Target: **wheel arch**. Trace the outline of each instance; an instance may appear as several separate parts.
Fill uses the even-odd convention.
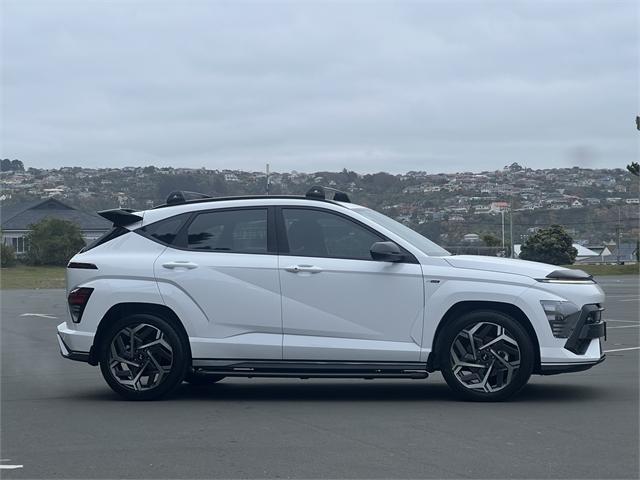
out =
[[[427,370],[431,372],[439,369],[437,354],[440,348],[439,343],[442,337],[441,334],[450,320],[464,314],[475,311],[482,310],[491,310],[506,314],[518,321],[525,329],[530,336],[534,345],[534,373],[539,373],[540,367],[540,348],[537,336],[534,328],[531,322],[525,313],[517,306],[510,303],[491,301],[461,301],[451,306],[444,315],[439,322],[435,332],[431,350],[427,360]]]
[[[110,324],[116,319],[135,314],[146,314],[155,315],[172,324],[177,330],[179,334],[183,339],[188,353],[188,359],[190,364],[192,355],[191,352],[189,338],[183,323],[171,308],[161,304],[137,302],[125,302],[113,305],[104,315],[99,322],[89,356],[88,364],[95,365],[99,364],[100,354],[99,348],[101,344]]]

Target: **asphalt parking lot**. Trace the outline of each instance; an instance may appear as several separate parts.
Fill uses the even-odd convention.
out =
[[[609,321],[606,362],[586,372],[549,377],[536,376],[512,403],[478,404],[455,401],[438,373],[425,380],[352,380],[226,379],[217,385],[195,388],[184,384],[172,398],[164,401],[141,403],[121,401],[104,383],[97,368],[61,358],[54,335],[56,326],[67,315],[63,290],[2,290],[1,367],[1,475],[5,478],[273,478],[277,477],[338,478],[639,478],[639,364],[640,332],[638,276],[601,277],[600,282],[608,295],[606,316]]]

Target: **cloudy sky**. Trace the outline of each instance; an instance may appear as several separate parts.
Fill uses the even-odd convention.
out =
[[[2,0],[2,121],[0,157],[17,158],[35,167],[156,165],[260,170],[268,162],[273,170],[317,171],[347,168],[361,172],[424,170],[432,172],[496,169],[515,161],[534,168],[574,165],[617,168],[637,159],[640,135],[633,122],[639,110],[639,14],[637,1],[533,1],[529,2],[343,1],[250,2],[196,1],[58,1]]]

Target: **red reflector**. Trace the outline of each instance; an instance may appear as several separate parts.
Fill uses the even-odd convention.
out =
[[[88,288],[84,287],[82,288],[78,288],[71,290],[68,296],[68,301],[69,305],[78,305],[85,306],[89,298],[93,291],[93,288]]]
[[[93,288],[82,287],[80,288],[76,288],[70,291],[68,296],[68,300],[69,308],[72,320],[75,323],[79,323],[82,317],[83,312],[86,305],[93,291]]]

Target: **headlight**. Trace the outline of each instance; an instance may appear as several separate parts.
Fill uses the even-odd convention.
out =
[[[555,338],[568,338],[571,334],[576,324],[580,317],[581,309],[573,303],[565,301],[540,301],[543,308]]]

